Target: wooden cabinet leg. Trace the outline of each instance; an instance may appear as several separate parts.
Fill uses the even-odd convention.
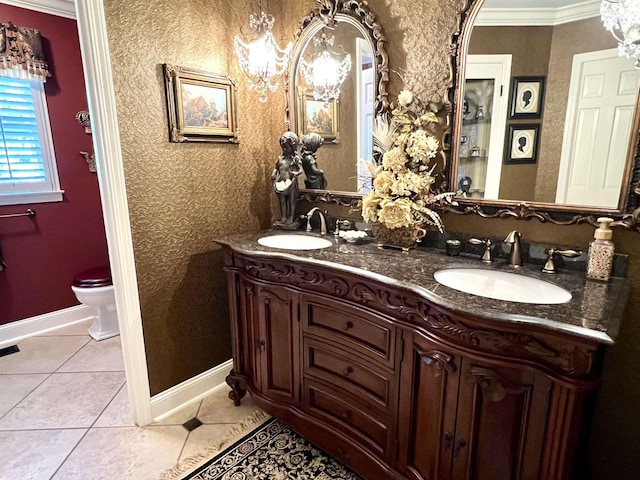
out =
[[[246,389],[242,388],[238,379],[234,377],[233,370],[230,375],[226,377],[225,382],[233,389],[229,392],[228,397],[234,401],[234,406],[240,406],[241,400],[246,394]]]

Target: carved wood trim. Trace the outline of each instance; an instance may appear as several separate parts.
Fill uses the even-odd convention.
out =
[[[504,399],[507,394],[514,395],[519,395],[526,394],[525,404],[529,404],[531,394],[533,387],[532,385],[518,384],[511,382],[498,373],[490,369],[484,367],[472,366],[470,369],[470,375],[474,382],[479,386],[487,400],[498,403]]]
[[[455,373],[456,367],[453,357],[443,352],[436,350],[424,352],[419,352],[420,360],[426,364],[435,367],[434,377],[440,377],[443,373],[445,371],[451,374]]]
[[[284,261],[271,259],[251,258],[236,254],[235,267],[245,275],[259,280],[291,286],[311,292],[329,295],[370,309],[376,312],[410,324],[441,340],[458,346],[472,352],[479,351],[505,358],[515,356],[525,361],[569,377],[587,377],[596,365],[600,351],[597,344],[564,340],[553,333],[517,333],[509,330],[508,324],[503,331],[487,325],[488,320],[470,318],[446,313],[415,293],[359,277],[353,274],[342,273],[338,277],[334,272],[318,267],[301,264],[289,264]]]
[[[361,195],[353,196],[357,194],[347,192],[343,192],[320,190],[301,189],[299,197],[300,200],[305,200],[310,202],[319,203],[337,204],[342,206],[356,208],[358,205],[362,197]]]

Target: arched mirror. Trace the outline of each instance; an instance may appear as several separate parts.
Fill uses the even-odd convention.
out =
[[[599,3],[579,0],[555,0],[541,1],[476,0],[462,16],[462,26],[457,53],[457,75],[454,83],[451,188],[459,193],[460,211],[492,216],[536,217],[558,223],[589,222],[593,215],[607,214],[621,216],[634,207],[632,177],[638,172],[637,157],[639,116],[638,97],[640,74],[632,59],[620,58],[617,53],[617,42],[603,26],[600,18]]]
[[[315,191],[301,188],[303,197],[314,200],[318,197],[332,196],[341,203],[350,203],[354,194],[366,192],[370,179],[369,165],[372,159],[372,124],[375,116],[388,108],[387,94],[388,62],[383,31],[364,2],[353,1],[345,2],[334,0],[316,0],[317,4],[308,16],[304,18],[296,35],[290,68],[288,73],[287,118],[288,128],[297,133],[301,139],[305,134],[313,132],[320,134],[325,141],[317,154],[318,165],[324,172],[328,191]],[[302,71],[303,62],[312,62],[323,39],[331,41],[331,48],[341,60],[348,54],[351,62],[351,68],[342,85],[339,97],[331,101],[315,100]]]

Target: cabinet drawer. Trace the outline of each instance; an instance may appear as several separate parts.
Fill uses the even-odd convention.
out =
[[[365,358],[357,357],[351,353],[312,338],[304,338],[304,374],[315,376],[335,385],[348,390],[352,393],[361,397],[366,402],[372,402],[379,407],[388,410],[392,390],[394,392],[393,371],[376,365]]]
[[[301,316],[303,332],[306,332],[329,339],[333,343],[340,343],[348,349],[356,349],[366,356],[372,356],[393,369],[394,363],[396,330],[392,323],[383,317],[359,308],[323,298],[321,299],[304,296],[301,300]]]
[[[356,435],[363,444],[367,445],[369,449],[385,455],[390,451],[390,445],[394,443],[391,433],[391,421],[387,416],[363,403],[358,399],[347,394],[338,388],[305,377],[303,381],[304,385],[304,399],[305,409],[311,414],[329,423],[351,435]]]

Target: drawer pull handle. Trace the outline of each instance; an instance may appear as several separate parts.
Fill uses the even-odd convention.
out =
[[[343,374],[344,376],[348,376],[353,372],[353,368],[350,366],[349,366],[343,370]]]
[[[457,438],[454,445],[453,456],[456,457],[459,455],[461,448],[462,448],[466,446],[466,442],[465,440],[461,438]]]
[[[446,452],[451,448],[452,444],[453,437],[451,433],[447,431],[446,430],[443,434],[443,441],[444,439],[443,448],[444,452]]]
[[[353,327],[353,323],[349,321],[347,321],[342,325],[342,329],[346,331]]]

